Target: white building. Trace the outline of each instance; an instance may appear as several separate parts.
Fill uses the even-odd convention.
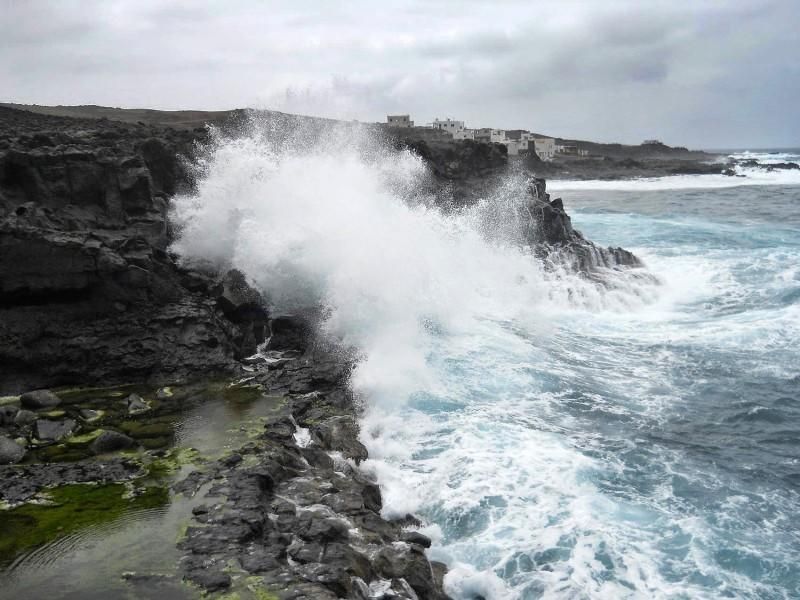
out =
[[[555,140],[552,138],[530,138],[534,145],[534,151],[541,160],[546,161],[552,160],[555,156],[556,150]]]
[[[475,129],[466,129],[466,128],[459,131],[455,131],[452,135],[454,140],[475,140]]]
[[[525,153],[529,150],[529,143],[527,139],[511,140],[505,139],[502,143],[506,146],[507,150],[507,154],[510,156],[515,156],[520,154],[520,152]]]
[[[387,115],[387,124],[389,127],[404,128],[410,128],[414,127],[414,122],[410,119],[410,115]]]
[[[506,139],[505,130],[494,129],[490,128],[482,128],[475,131],[474,140],[489,143],[503,143]]]
[[[445,131],[454,135],[457,132],[463,131],[465,129],[464,125],[464,121],[460,121],[452,120],[448,118],[444,120],[439,120],[437,117],[432,124],[431,122],[431,127]]]
[[[579,156],[588,156],[589,152],[588,150],[580,148],[575,144],[556,144],[555,149],[556,153],[563,154]]]

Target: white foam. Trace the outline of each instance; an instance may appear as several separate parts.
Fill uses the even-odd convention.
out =
[[[202,162],[197,194],[176,197],[172,216],[180,233],[173,249],[187,259],[203,259],[241,269],[267,293],[274,305],[292,307],[322,303],[328,309],[325,331],[362,350],[363,358],[353,377],[353,385],[379,405],[401,403],[414,390],[435,387],[436,375],[430,371],[426,358],[431,329],[452,332],[470,330],[487,315],[500,320],[524,319],[574,302],[586,307],[631,310],[629,295],[612,293],[574,277],[546,276],[536,260],[514,240],[488,239],[480,215],[496,203],[489,200],[458,216],[446,216],[430,206],[430,199],[419,193],[418,182],[427,175],[422,161],[408,152],[388,152],[375,143],[334,135],[309,148],[295,143],[276,149],[257,126],[247,135],[234,139],[216,138]],[[644,306],[651,298],[644,297],[634,302]],[[515,216],[512,205],[507,207],[508,218]],[[522,192],[514,200],[525,201]]]
[[[730,176],[713,174],[701,175],[678,175],[661,177],[611,180],[562,180],[556,179],[548,180],[548,190],[556,192],[594,190],[619,191],[650,191],[667,190],[731,188],[745,186],[800,185],[800,170],[779,169],[772,171],[756,168],[735,167],[736,176]],[[774,160],[772,164],[784,161]]]
[[[366,403],[361,435],[371,454],[362,467],[378,476],[387,517],[415,512],[428,519],[435,543],[430,555],[448,562],[447,590],[455,597],[632,598],[705,597],[702,585],[671,580],[660,571],[666,559],[657,545],[664,530],[692,531],[666,508],[615,496],[593,482],[624,475],[625,465],[613,454],[603,454],[600,436],[562,408],[565,403],[583,401],[610,418],[635,419],[656,414],[677,395],[660,364],[675,359],[667,349],[651,357],[653,342],[668,337],[713,335],[723,344],[726,333],[705,327],[665,329],[664,323],[685,317],[678,309],[724,290],[735,292],[735,281],[706,262],[645,256],[669,284],[660,288],[621,275],[612,287],[598,286],[567,273],[545,271],[514,236],[514,202],[525,201],[509,187],[460,215],[447,217],[433,207],[418,185],[425,177],[424,165],[409,153],[388,151],[363,140],[326,139],[311,149],[292,144],[278,149],[257,129],[236,140],[216,139],[204,161],[197,193],[176,199],[174,216],[181,230],[175,249],[187,259],[203,259],[242,269],[277,305],[322,304],[328,313],[324,331],[358,348],[363,357],[351,383]],[[554,379],[601,384],[623,400],[611,403],[599,390],[595,397],[580,397],[551,383]],[[692,545],[690,563],[711,568],[708,548],[700,542]],[[654,458],[666,464],[679,461],[666,453]],[[638,351],[649,360],[629,361]]]

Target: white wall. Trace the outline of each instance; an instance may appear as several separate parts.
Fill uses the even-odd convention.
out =
[[[490,137],[490,142],[497,143],[502,143],[506,141],[505,130],[492,130]]]
[[[537,155],[540,159],[548,161],[554,158],[556,150],[555,142],[553,138],[534,138],[534,148]]]

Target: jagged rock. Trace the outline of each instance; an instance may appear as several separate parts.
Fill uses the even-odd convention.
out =
[[[66,419],[62,421],[43,419],[37,419],[34,424],[34,434],[37,439],[41,441],[58,441],[68,436],[74,431],[76,424],[74,420],[70,419]]]
[[[13,504],[28,501],[43,489],[71,483],[117,483],[126,481],[141,474],[140,465],[133,461],[123,458],[111,458],[99,464],[96,459],[65,463],[19,465],[0,468],[0,499]]]
[[[0,465],[14,464],[20,462],[24,457],[26,453],[26,449],[14,441],[4,436],[0,436]]]
[[[242,568],[249,573],[260,573],[272,570],[278,567],[279,563],[274,556],[262,548],[257,548],[252,550],[248,553],[243,555],[239,558]]]
[[[61,403],[61,399],[55,394],[48,390],[42,390],[29,391],[20,396],[20,403],[22,407],[35,410],[46,408],[51,408],[57,406]]]
[[[414,531],[408,531],[410,532],[405,532],[401,535],[400,539],[405,542],[418,545],[424,548],[429,548],[431,545],[431,539],[424,535],[418,532]]]
[[[376,571],[384,577],[391,579],[404,579],[421,598],[442,598],[442,592],[437,589],[430,564],[423,553],[418,547],[400,543],[382,548],[373,562]]]
[[[404,527],[421,525],[413,516],[393,523],[380,516],[382,503],[379,487],[350,462],[332,460],[325,452],[347,447],[359,435],[354,418],[354,397],[345,391],[347,366],[334,367],[335,359],[316,349],[312,354],[287,359],[277,371],[262,363],[252,377],[271,392],[273,384],[283,385],[282,370],[296,380],[308,380],[311,393],[287,397],[287,403],[267,420],[265,432],[234,452],[231,456],[248,456],[248,460],[220,459],[193,478],[192,490],[205,482],[214,481],[208,493],[214,503],[195,507],[194,518],[202,527],[190,527],[178,547],[186,553],[180,564],[185,577],[201,585],[194,573],[202,569],[217,570],[220,565],[239,565],[244,573],[257,574],[270,589],[280,590],[279,598],[393,598],[438,600],[448,598],[442,590],[443,564],[434,569],[423,553],[430,540],[417,532],[402,531]],[[310,446],[300,447],[293,416],[317,432]],[[321,365],[323,376],[312,375]],[[335,355],[341,363],[344,355],[337,351]]]
[[[312,325],[308,318],[301,315],[273,315],[269,323],[269,349],[277,351],[292,350],[296,350],[301,352],[305,351],[308,345],[312,329]]]
[[[446,180],[464,180],[485,177],[503,170],[507,165],[508,159],[506,146],[499,144],[489,144],[466,140],[451,142],[430,142],[407,138],[401,140],[399,145],[407,147],[426,161],[434,176]]]
[[[118,432],[110,430],[105,430],[90,444],[89,448],[95,454],[100,454],[122,450],[130,448],[137,444],[132,438]]]
[[[234,340],[236,347],[236,358],[240,359],[254,354],[257,350],[258,346],[266,340],[268,327],[268,316],[265,306],[265,301],[259,292],[249,286],[243,273],[232,268],[225,275],[220,284],[219,294],[217,298],[217,304],[227,319],[239,326],[239,334]]]
[[[566,212],[560,198],[550,200],[550,196],[546,191],[546,183],[544,179],[534,178],[528,190],[530,196],[526,208],[528,219],[527,235],[530,243],[543,256],[567,263],[575,270],[586,273],[595,271],[599,268],[641,267],[642,263],[635,255],[621,248],[603,248],[584,238],[580,232],[573,229],[570,217]]]
[[[340,416],[331,418],[311,428],[312,439],[325,448],[341,452],[346,458],[350,458],[358,462],[366,459],[368,455],[367,450],[357,438],[357,425],[352,417]]]
[[[200,569],[192,572],[189,578],[192,582],[204,588],[209,592],[213,592],[229,588],[232,582],[230,575],[222,571]]]

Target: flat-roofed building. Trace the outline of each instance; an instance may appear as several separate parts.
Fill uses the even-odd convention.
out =
[[[400,128],[409,128],[414,127],[414,121],[410,120],[410,115],[406,114],[407,115],[387,115],[387,126],[391,127]]]
[[[536,138],[532,138],[535,153],[541,160],[548,161],[554,158],[556,151],[555,139],[551,138],[538,137]]]

